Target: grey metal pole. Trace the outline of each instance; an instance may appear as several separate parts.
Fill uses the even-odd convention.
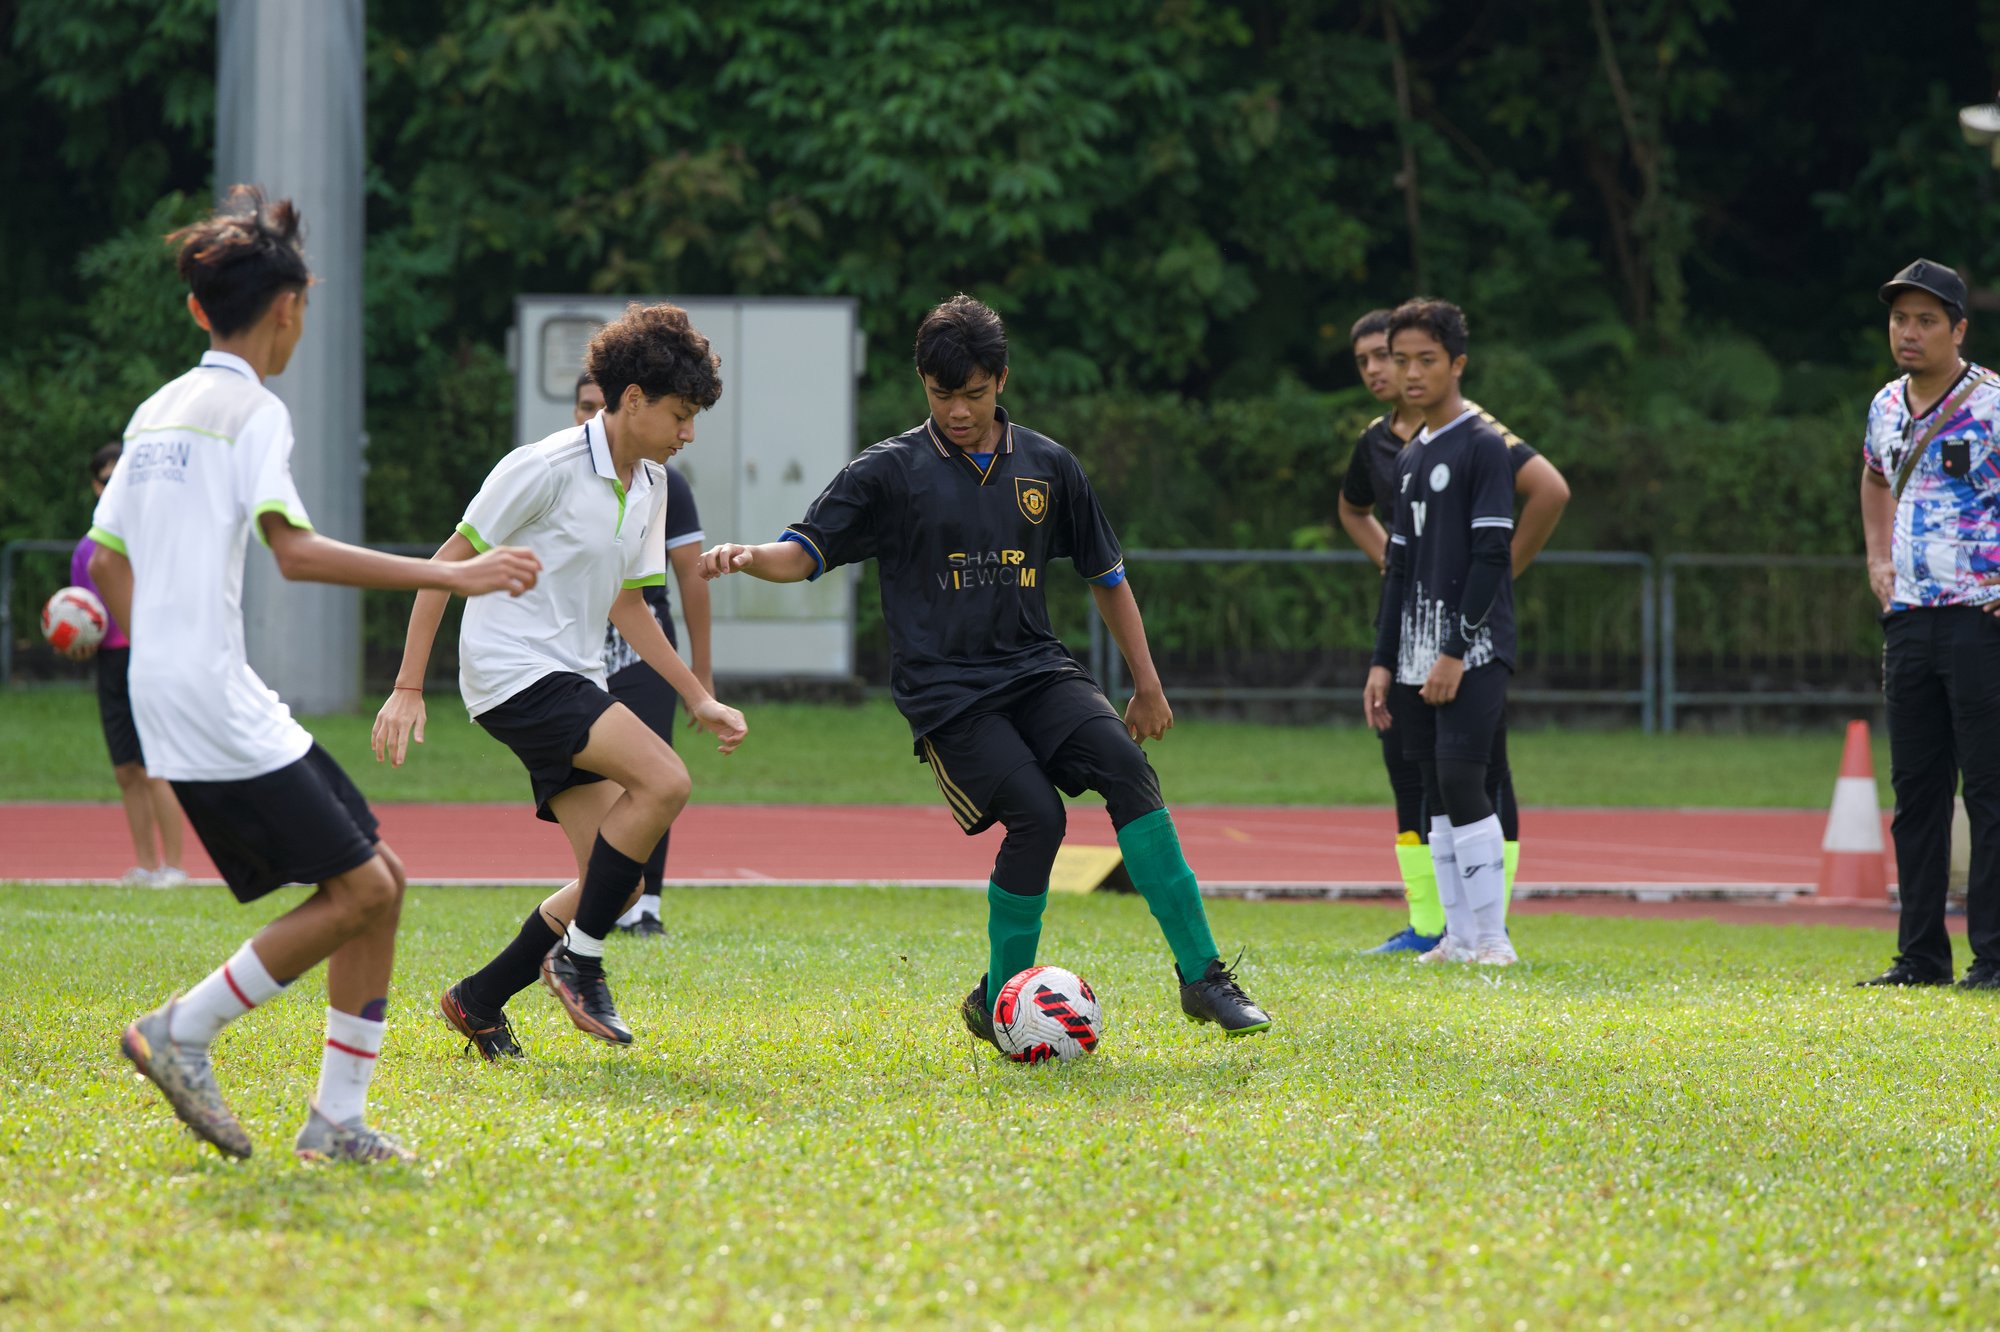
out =
[[[218,12],[217,127],[217,189],[250,182],[298,204],[306,225],[306,257],[315,275],[304,334],[285,373],[268,382],[290,409],[297,438],[291,468],[316,529],[342,541],[362,541],[363,409],[362,299],[364,224],[364,0],[220,0]],[[262,678],[297,711],[351,711],[360,696],[360,596],[355,589],[284,583],[270,557],[253,545],[246,572],[244,603],[249,659]]]

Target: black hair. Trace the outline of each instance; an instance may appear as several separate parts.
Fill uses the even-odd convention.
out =
[[[256,324],[282,290],[302,291],[312,279],[302,252],[302,221],[296,206],[288,199],[267,201],[258,186],[232,185],[221,207],[209,217],[171,233],[166,240],[178,246],[177,269],[206,316],[212,333],[227,338]]]
[[[100,473],[108,467],[114,466],[122,455],[122,441],[114,441],[98,448],[91,456],[88,471],[92,479],[96,479]]]
[[[1008,367],[1007,341],[1004,326],[998,314],[978,299],[961,293],[935,307],[920,324],[915,343],[915,367],[947,391],[962,387],[977,369],[997,379]]]
[[[1392,311],[1386,308],[1369,311],[1354,322],[1350,332],[1350,345],[1358,343],[1362,338],[1379,334],[1385,334],[1389,331]]]
[[[586,369],[577,378],[573,391],[573,402],[580,399],[582,390],[585,386],[594,385],[598,382],[591,372]]]
[[[1390,314],[1388,329],[1392,343],[1395,333],[1408,329],[1422,330],[1438,342],[1452,359],[1465,355],[1469,345],[1469,331],[1463,310],[1451,303],[1431,298],[1417,297],[1403,303]]]
[[[712,353],[708,339],[693,327],[685,310],[670,304],[644,305],[629,303],[624,314],[601,328],[587,345],[585,379],[593,380],[604,390],[607,412],[616,414],[627,387],[636,384],[650,402],[668,394],[678,396],[700,409],[713,406],[723,392],[718,357]]]

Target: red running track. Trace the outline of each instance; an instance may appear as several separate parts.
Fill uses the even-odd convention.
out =
[[[1532,811],[1524,819],[1520,886],[1530,891],[1653,890],[1702,895],[1809,889],[1816,879],[1826,814],[1818,811],[1764,811],[1553,809]],[[968,840],[942,806],[735,805],[695,804],[676,825],[668,870],[678,883],[746,882],[983,884],[998,844],[998,829]],[[1225,889],[1355,891],[1398,883],[1388,813],[1380,808],[1178,807],[1174,813],[1190,863],[1207,886]],[[398,851],[416,882],[558,882],[572,875],[568,846],[558,830],[518,804],[385,804],[376,806],[385,839]],[[116,880],[132,863],[121,809],[116,804],[0,804],[0,880]],[[1071,844],[1112,845],[1115,839],[1099,808],[1071,809]],[[199,879],[215,873],[191,835],[187,870]]]

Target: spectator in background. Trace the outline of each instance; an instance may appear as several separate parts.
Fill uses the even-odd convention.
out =
[[[1919,258],[1882,286],[1891,355],[1904,373],[1878,391],[1867,413],[1860,501],[1871,587],[1884,611],[1884,683],[1895,807],[1892,832],[1900,885],[1899,952],[1888,970],[1860,984],[1876,986],[1947,985],[1954,980],[1952,950],[1945,919],[1954,792],[1961,777],[1972,837],[1966,928],[1973,959],[1959,989],[2000,990],[2000,618],[2000,380],[1960,355],[1967,330],[1967,288],[1957,271]]]
[[[129,641],[121,625],[107,617],[107,630],[99,647],[73,647],[64,654],[78,662],[95,656],[99,717],[130,829],[137,863],[121,880],[130,885],[165,888],[183,885],[189,880],[181,867],[183,851],[182,813],[169,781],[149,777],[131,707],[128,689]],[[97,450],[89,462],[93,497],[101,497],[123,450],[115,441]],[[87,569],[97,543],[87,536],[75,547],[70,566],[70,584],[98,593]]]

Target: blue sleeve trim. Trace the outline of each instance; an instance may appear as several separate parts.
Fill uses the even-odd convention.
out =
[[[817,547],[807,536],[794,530],[788,529],[780,535],[780,541],[789,541],[799,544],[808,550],[815,562],[814,572],[809,575],[807,581],[814,581],[824,573],[826,567],[824,559]]]
[[[1108,572],[1090,580],[1095,585],[1109,589],[1114,588],[1124,582],[1126,578],[1126,571],[1122,564]]]

